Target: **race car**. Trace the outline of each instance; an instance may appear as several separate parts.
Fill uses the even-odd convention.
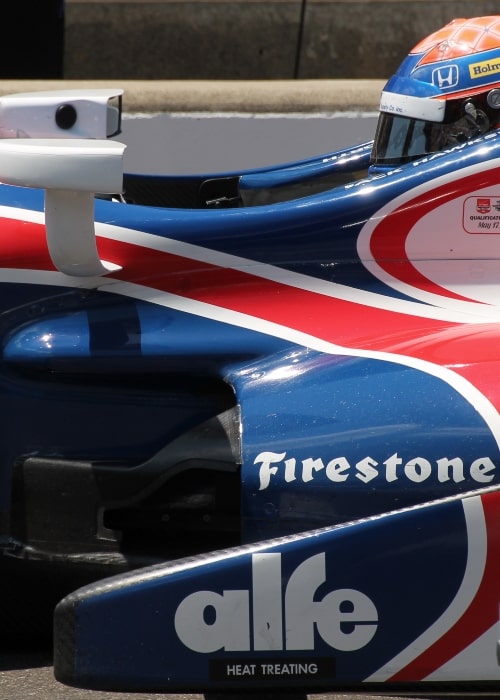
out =
[[[368,690],[396,692],[410,689],[498,690],[500,495],[499,275],[500,271],[500,16],[456,20],[416,45],[383,90],[375,140],[313,159],[244,172],[182,177],[123,174],[120,90],[16,94],[0,100],[0,177],[1,389],[4,422],[0,470],[2,615],[18,620],[42,609],[42,593],[49,593],[46,609],[54,618],[55,678],[69,685],[115,691],[180,692]],[[22,604],[5,603],[16,592]]]

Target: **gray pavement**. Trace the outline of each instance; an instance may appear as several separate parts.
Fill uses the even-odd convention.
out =
[[[179,694],[117,693],[85,690],[68,687],[57,682],[54,678],[53,671],[49,657],[43,653],[34,653],[23,657],[16,655],[13,659],[13,669],[0,672],[0,700],[28,700],[32,698],[39,700],[204,700],[204,696],[199,694]],[[382,700],[382,695],[350,693],[341,692],[332,694],[311,694],[307,696],[308,700]],[[416,700],[431,700],[431,695],[423,693],[417,695],[405,696],[407,700],[412,697]],[[226,695],[226,700],[241,700],[241,694],[235,693]],[[460,695],[446,694],[447,700],[465,700]],[[404,697],[392,695],[384,696],[386,700],[405,700]],[[254,700],[259,700],[262,694],[257,693]],[[473,694],[467,700],[478,700]],[[283,697],[276,696],[276,700],[287,700]],[[265,699],[269,700],[269,695],[265,694]]]
[[[50,660],[44,653],[34,654],[21,658],[17,654],[13,669],[0,672],[0,700],[28,700],[32,698],[38,700],[204,700],[204,696],[199,694],[178,694],[120,693],[84,690],[65,686],[55,680]],[[306,700],[384,700],[409,700],[436,700],[436,696],[425,693],[410,694],[406,696],[365,694],[340,692],[325,694],[309,694]],[[446,700],[477,700],[483,695],[473,693],[467,696],[445,693]],[[232,693],[225,696],[219,696],[220,700],[242,700],[241,693]],[[273,695],[257,693],[254,700],[268,700]],[[492,692],[483,697],[500,697],[500,693]],[[286,696],[276,696],[276,700],[287,700]],[[211,700],[215,700],[215,696],[211,696]],[[252,700],[249,696],[245,700]]]
[[[319,156],[325,153],[358,145],[372,139],[376,129],[377,117],[375,112],[346,113],[342,112],[331,114],[317,113],[306,115],[299,113],[288,114],[240,114],[242,113],[201,113],[156,114],[141,118],[132,114],[122,120],[122,131],[115,139],[127,145],[124,156],[124,171],[139,173],[184,175],[188,174],[236,172]]]

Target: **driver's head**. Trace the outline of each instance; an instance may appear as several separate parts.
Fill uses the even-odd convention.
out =
[[[371,159],[373,169],[389,169],[418,158],[453,146],[497,128],[500,124],[500,16],[487,16],[469,19],[456,19],[418,44],[411,52],[384,88],[381,98],[380,113]]]

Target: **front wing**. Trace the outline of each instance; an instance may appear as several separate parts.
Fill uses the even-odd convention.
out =
[[[55,677],[68,685],[118,691],[209,691],[295,688],[311,692],[343,688],[374,688],[382,692],[396,692],[425,683],[426,689],[473,684],[475,689],[498,685],[500,674],[496,653],[499,630],[500,489],[496,487],[341,525],[160,565],[119,576],[83,588],[59,602],[55,615]]]

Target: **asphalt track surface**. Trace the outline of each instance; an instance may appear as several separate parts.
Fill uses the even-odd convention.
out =
[[[372,112],[342,112],[302,114],[236,113],[227,112],[222,114],[204,113],[125,115],[122,124],[122,133],[114,139],[127,145],[124,160],[125,170],[129,172],[160,174],[173,174],[220,173],[268,166],[307,158],[363,143],[372,139],[376,128],[376,114]]]
[[[119,693],[83,690],[64,686],[54,679],[51,663],[50,650],[3,656],[1,661],[2,667],[8,669],[0,672],[0,700],[27,700],[31,698],[38,700],[204,700],[204,696],[199,694],[165,694]],[[416,700],[432,700],[437,696],[427,695],[396,696],[335,693],[331,694],[309,694],[306,700],[406,700],[410,697]],[[287,696],[258,693],[242,697],[241,692],[217,697],[230,700],[288,700]],[[478,696],[468,696],[447,694],[445,700],[470,700]],[[8,670],[9,663],[13,668]],[[500,697],[500,694],[492,697]]]
[[[372,138],[376,122],[374,114],[346,114],[286,115],[238,115],[190,114],[134,116],[124,120],[123,132],[117,139],[126,143],[125,167],[128,171],[183,174],[247,169],[304,158],[364,142]],[[51,649],[13,652],[0,652],[0,700],[119,700],[203,700],[203,695],[122,693],[81,690],[67,687],[57,682],[53,674]],[[311,694],[308,700],[380,700],[381,696],[339,693],[335,694]],[[226,700],[241,700],[241,694],[226,695]],[[255,699],[268,700],[272,695],[255,694]],[[430,695],[411,695],[420,700],[430,700]],[[463,696],[447,695],[448,700],[462,700]],[[393,700],[402,700],[401,696],[384,696]]]
[[[10,661],[12,669],[0,672],[0,700],[27,700],[31,698],[39,700],[204,700],[204,696],[197,694],[166,694],[118,693],[83,690],[67,687],[55,681],[49,652],[33,652],[25,655],[17,654],[2,659],[2,667],[7,667]],[[335,693],[333,694],[309,694],[307,700],[384,700],[406,700],[410,697],[416,700],[432,700],[437,696],[426,695],[396,696]],[[269,700],[288,700],[287,696],[258,693],[246,696],[236,693],[218,697],[227,700]],[[471,695],[467,696],[447,694],[445,700],[475,700],[478,696]],[[489,697],[500,697],[500,694]]]

